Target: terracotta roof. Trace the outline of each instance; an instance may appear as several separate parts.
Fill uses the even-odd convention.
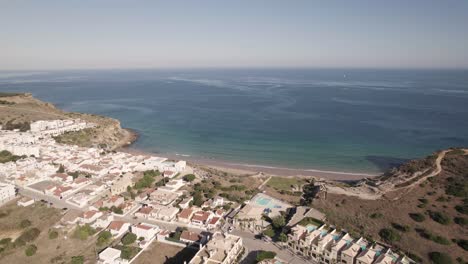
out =
[[[193,211],[193,210],[189,208],[185,208],[187,209],[183,209],[179,214],[178,217],[181,218],[187,218],[187,219],[192,215]]]
[[[138,212],[139,213],[146,214],[150,214],[153,209],[152,207],[143,207],[139,209]]]
[[[213,218],[212,218],[210,222],[209,223],[209,224],[214,225],[218,222],[220,218],[219,217],[215,217]]]
[[[119,196],[113,196],[107,200],[110,202],[115,202],[121,197]]]
[[[200,221],[204,222],[209,218],[210,214],[210,213],[203,211],[199,211],[197,212],[193,215],[192,220]]]
[[[92,210],[93,211],[88,211],[83,213],[83,218],[87,219],[92,218],[97,212],[98,214],[98,211]]]
[[[149,230],[153,228],[151,227],[146,225],[140,224],[139,224],[135,226],[141,229]]]
[[[188,231],[183,231],[181,234],[180,239],[188,240],[191,241],[195,242],[200,240],[200,235],[196,233]]]
[[[112,221],[109,226],[109,230],[110,229],[114,230],[119,231],[125,223],[126,222],[120,221]]]

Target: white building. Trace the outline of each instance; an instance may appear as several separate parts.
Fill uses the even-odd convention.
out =
[[[1,205],[15,198],[16,193],[15,186],[10,184],[0,183],[0,205]]]
[[[136,224],[138,225],[133,225],[131,228],[131,232],[135,234],[137,237],[138,238],[144,238],[145,241],[149,241],[156,236],[160,229],[159,227],[155,225],[145,224]]]
[[[113,248],[108,247],[100,253],[99,254],[99,259],[98,263],[103,264],[125,264],[129,263],[127,260],[123,259],[120,258],[121,252],[120,250]]]
[[[235,263],[235,262],[242,250],[243,246],[242,239],[239,237],[231,234],[216,232],[206,245],[201,248],[199,252],[193,257],[189,264],[198,264],[211,263],[228,264]]]

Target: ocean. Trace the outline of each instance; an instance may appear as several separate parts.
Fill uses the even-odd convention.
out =
[[[295,69],[246,69],[188,70],[101,70],[34,72],[0,72],[0,91],[13,91],[30,92],[37,98],[48,101],[65,110],[98,114],[120,119],[123,127],[132,128],[141,136],[132,147],[160,154],[178,155],[182,158],[187,157],[219,160],[235,164],[251,164],[274,167],[376,173],[410,159],[422,157],[440,149],[468,145],[468,71],[458,70],[417,70]]]

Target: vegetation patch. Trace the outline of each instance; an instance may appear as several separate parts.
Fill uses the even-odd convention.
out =
[[[85,224],[87,225],[81,226],[78,225],[75,229],[74,234],[73,232],[73,237],[81,240],[85,240],[90,236],[94,235],[96,232],[96,230],[92,228],[89,224]]]
[[[391,223],[392,227],[397,230],[403,232],[408,232],[412,229],[407,225],[403,225],[396,223]]]
[[[36,228],[27,228],[29,229],[24,230],[21,234],[15,241],[15,246],[22,246],[29,242],[31,242],[35,240],[39,235],[40,234],[40,230]]]
[[[72,256],[71,260],[71,264],[83,264],[84,262],[84,256]]]
[[[419,213],[410,213],[409,215],[411,219],[412,219],[417,222],[423,222],[425,220],[425,216],[423,214]]]
[[[25,255],[29,257],[29,256],[33,256],[36,252],[37,251],[37,247],[36,246],[32,244],[33,245],[28,245],[25,250]]]
[[[467,219],[463,217],[455,217],[454,220],[455,223],[463,227],[467,226],[468,224],[468,219]]]
[[[126,236],[125,234],[121,240],[122,244],[127,245],[133,244],[136,241],[137,237],[135,234],[131,233],[127,233]]]
[[[148,170],[150,171],[145,171],[143,174],[143,178],[139,180],[139,181],[135,183],[135,188],[138,189],[150,188],[155,180],[155,176],[156,177],[160,175],[160,172],[155,170]]]
[[[400,234],[399,234],[395,231],[392,229],[388,228],[384,228],[379,231],[379,236],[384,240],[387,242],[391,243],[397,241],[399,241],[401,238]]]
[[[260,262],[264,260],[270,259],[274,259],[276,255],[276,253],[271,251],[261,251],[257,254],[256,259],[257,260],[255,261]]]
[[[446,215],[440,212],[431,211],[427,212],[429,213],[430,218],[436,222],[437,222],[443,225],[447,225],[451,223],[451,222],[450,218]]]
[[[278,191],[289,191],[294,187],[298,187],[306,183],[307,182],[303,179],[295,177],[272,177],[268,182],[266,185]]]
[[[97,245],[101,247],[109,243],[112,236],[111,232],[106,230],[107,231],[100,232],[97,240]]]
[[[1,151],[0,152],[0,163],[15,162],[20,159],[23,158],[25,158],[25,156],[20,156],[14,155],[10,152],[5,150]]]
[[[462,239],[458,240],[457,241],[457,245],[464,249],[466,251],[468,251],[468,240]]]
[[[437,235],[432,234],[432,233],[427,230],[423,228],[416,228],[415,230],[417,231],[420,236],[424,238],[432,241],[439,244],[443,245],[447,245],[451,244],[449,240],[444,237]]]
[[[119,256],[123,259],[130,260],[136,256],[139,252],[141,249],[138,247],[124,245],[124,246],[119,245],[114,248],[121,250],[121,255]]]
[[[451,258],[448,254],[439,252],[430,252],[428,255],[432,263],[437,264],[451,264],[453,263]]]

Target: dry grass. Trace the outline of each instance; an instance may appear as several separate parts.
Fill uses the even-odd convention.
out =
[[[183,263],[185,261],[189,262],[192,257],[196,254],[196,250],[190,249],[184,249],[184,248],[167,244],[158,242],[153,242],[148,249],[143,252],[134,262],[136,264],[148,264],[157,263],[174,264]]]
[[[24,252],[25,246],[8,249],[0,254],[0,263],[22,263],[26,264],[35,263],[70,263],[71,257],[81,255],[90,263],[94,263],[95,257],[94,247],[95,243],[95,238],[90,238],[84,242],[76,239],[72,239],[69,234],[62,230],[58,230],[59,236],[53,240],[49,238],[49,230],[60,220],[62,211],[54,208],[49,208],[41,203],[36,203],[32,206],[26,207],[18,207],[14,201],[13,201],[0,208],[0,212],[7,212],[6,216],[0,218],[0,237],[4,238],[7,237],[14,239],[23,231],[18,225],[22,220],[27,219],[32,222],[31,227],[38,228],[41,232],[37,239],[32,242],[38,248],[36,254],[31,257],[27,257]]]
[[[445,192],[446,180],[454,174],[447,172],[446,168],[441,174],[428,181],[415,187],[399,200],[389,199],[398,196],[390,193],[382,199],[376,200],[362,200],[354,197],[332,194],[328,194],[327,198],[313,201],[312,206],[325,213],[329,222],[340,228],[346,229],[356,236],[360,235],[378,240],[382,240],[377,233],[383,228],[392,228],[392,223],[408,226],[411,231],[405,232],[397,231],[401,236],[401,240],[392,242],[394,248],[399,248],[404,251],[408,250],[423,258],[424,262],[429,262],[428,253],[432,251],[446,252],[451,255],[453,261],[459,257],[464,257],[464,261],[468,261],[466,251],[452,242],[450,245],[443,245],[424,238],[415,231],[416,228],[423,228],[435,235],[441,236],[449,240],[466,238],[468,234],[467,229],[453,222],[453,217],[468,217],[455,211],[454,206],[462,203],[462,197],[448,196]],[[439,212],[451,218],[451,223],[447,225],[440,224],[432,220],[429,215],[428,210]],[[409,213],[422,213],[426,218],[423,222],[416,222],[409,217]]]

